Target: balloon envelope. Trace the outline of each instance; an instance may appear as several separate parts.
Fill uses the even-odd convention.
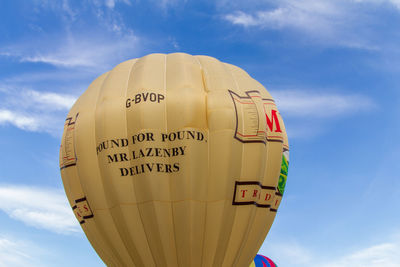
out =
[[[252,263],[251,263],[249,267],[277,267],[277,266],[272,260],[265,256],[258,254],[257,254]]]
[[[87,237],[102,260],[109,266],[245,266],[249,264],[261,245],[270,228],[281,200],[286,182],[288,159],[288,144],[284,124],[273,99],[264,87],[240,68],[206,56],[193,56],[181,53],[171,54],[154,54],[124,62],[97,78],[74,104],[66,119],[60,152],[60,166],[64,187],[73,211]]]

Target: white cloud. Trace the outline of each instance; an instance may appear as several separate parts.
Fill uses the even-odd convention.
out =
[[[9,124],[23,130],[37,132],[46,132],[58,137],[62,134],[62,130],[67,112],[71,107],[77,98],[67,94],[62,94],[51,92],[43,92],[27,89],[17,90],[19,89],[3,89],[3,93],[0,92],[0,125],[5,125]]]
[[[333,4],[328,1],[319,2],[306,0],[300,1],[283,1],[281,5],[274,9],[262,11],[258,11],[254,14],[247,14],[243,12],[239,12],[227,15],[225,18],[235,24],[246,26],[257,26],[275,28],[280,28],[291,27],[313,32],[311,31],[324,30],[331,30],[330,28],[333,21],[336,16],[340,15],[340,11],[338,10],[338,6]]]
[[[95,73],[83,71],[80,69],[53,69],[51,70],[32,71],[21,73],[16,73],[2,79],[0,83],[0,92],[5,92],[8,90],[19,88],[41,88],[45,90],[50,90],[60,92],[67,92],[71,95],[71,92],[82,92],[83,89],[88,87],[89,83],[96,75],[100,75],[100,73]]]
[[[77,15],[77,11],[74,10],[70,7],[69,2],[68,0],[63,0],[62,3],[62,10],[68,15],[71,20],[75,20]]]
[[[359,3],[364,2],[374,4],[388,4],[393,6],[399,9],[400,9],[400,0],[354,0],[354,1]]]
[[[151,0],[154,6],[159,8],[165,13],[163,14],[167,14],[169,10],[170,9],[179,7],[180,8],[184,6],[186,4],[187,0]]]
[[[122,61],[135,57],[140,49],[139,37],[124,22],[123,16],[118,12],[114,8],[118,1],[130,6],[130,0],[85,1],[71,2],[64,0],[62,2],[48,1],[37,2],[35,6],[39,10],[34,13],[40,17],[40,11],[49,9],[53,12],[59,13],[61,28],[56,32],[44,28],[42,34],[33,36],[27,40],[7,45],[3,45],[0,49],[0,55],[15,58],[21,62],[42,63],[54,66],[60,68],[70,68],[74,69],[78,68],[87,72],[97,73],[108,71],[109,69]]]
[[[2,237],[0,235],[0,267],[23,266],[33,266],[33,258],[31,255],[32,251],[32,247],[28,245],[24,242],[12,240],[8,238]]]
[[[226,19],[234,24],[241,25],[246,26],[244,27],[252,26],[256,26],[261,24],[261,20],[257,20],[257,18],[250,14],[245,13],[241,11],[234,12],[236,13],[226,15],[225,18]]]
[[[371,15],[361,10],[356,1],[342,1],[330,0],[324,1],[302,0],[283,0],[281,1],[265,1],[265,7],[263,8],[258,5],[258,9],[252,10],[243,5],[238,7],[236,10],[226,13],[223,18],[233,24],[248,27],[283,30],[290,30],[301,33],[298,37],[304,38],[306,37],[314,42],[371,50],[376,50],[380,48],[371,36],[374,36],[370,26],[366,27],[372,23]]]
[[[105,0],[105,4],[108,8],[113,9],[115,6],[116,2],[119,2],[118,0]],[[131,2],[128,0],[120,0],[121,3],[122,2],[128,5],[131,5]]]
[[[109,8],[114,8],[115,4],[115,0],[106,0],[105,3],[105,5]]]
[[[10,124],[27,131],[46,132],[58,137],[61,133],[67,111],[75,101],[76,97],[64,92],[81,93],[89,84],[92,79],[109,70],[121,62],[136,57],[140,47],[140,41],[130,28],[125,25],[123,18],[114,8],[117,3],[130,4],[130,0],[117,0],[83,1],[75,2],[64,0],[59,2],[49,1],[38,1],[33,3],[35,11],[32,15],[40,16],[40,12],[49,10],[60,15],[60,26],[57,32],[47,30],[45,24],[40,36],[8,45],[3,45],[0,49],[0,56],[11,58],[23,63],[35,63],[40,66],[44,64],[48,65],[45,72],[38,71],[26,73],[19,73],[13,77],[4,77],[0,86],[0,125]],[[41,88],[42,90],[35,90],[31,88]]]
[[[399,9],[400,9],[400,0],[389,0],[389,2]]]
[[[57,110],[62,109],[69,110],[75,102],[76,101],[76,97],[70,95],[64,94],[60,94],[49,92],[40,92],[32,90],[28,90],[23,94],[24,98],[29,99],[34,105],[38,105],[42,108],[44,108],[50,110]]]
[[[65,119],[65,116],[57,118],[56,114],[36,112],[31,112],[27,111],[23,112],[5,109],[0,109],[0,125],[12,125],[22,130],[33,132],[46,132],[54,136],[60,136],[62,133],[63,124]]]
[[[128,33],[123,36],[115,37],[117,36],[87,36],[51,37],[55,42],[48,42],[44,41],[39,43],[31,43],[28,45],[23,44],[15,45],[5,48],[2,54],[5,56],[17,58],[21,62],[43,63],[62,68],[82,68],[87,71],[96,72],[106,71],[111,67],[124,59],[128,59],[128,55],[134,55],[137,53],[139,46],[138,38],[132,34]],[[112,28],[121,30],[120,26],[116,24]]]
[[[37,119],[31,116],[22,115],[12,111],[4,109],[0,109],[0,125],[5,124],[11,124],[23,130],[33,131],[37,131],[38,129],[38,123]]]
[[[30,226],[64,234],[68,234],[81,231],[78,223],[74,216],[64,193],[60,190],[36,188],[34,187],[22,186],[0,185],[0,210],[2,210],[15,220],[21,221]]]
[[[341,9],[339,5],[332,1],[319,1],[303,0],[299,1],[286,0],[280,1],[278,6],[272,9],[257,11],[252,14],[239,11],[225,16],[226,19],[234,24],[237,24],[245,26],[256,26],[274,28],[278,28],[291,27],[309,31],[313,31],[322,29],[326,30],[330,30],[335,18],[341,15],[343,11]]]
[[[46,111],[29,110],[23,111],[18,111],[7,109],[0,109],[0,125],[12,125],[20,129],[25,131],[43,133],[47,133],[53,136],[53,137],[60,138],[62,133],[65,119],[67,112],[63,113]]]
[[[397,237],[388,237],[389,242],[375,244],[370,246],[360,248],[341,256],[334,255],[329,249],[329,247],[318,247],[318,249],[311,249],[296,241],[278,242],[271,242],[271,240],[265,242],[258,253],[266,255],[277,262],[278,266],[303,267],[364,267],[371,266],[394,267],[400,266],[400,239]],[[328,255],[326,257],[322,255]]]
[[[373,100],[366,96],[353,94],[352,95],[346,94],[322,93],[317,91],[285,90],[279,91],[270,91],[284,120],[289,139],[295,138],[308,139],[321,135],[331,130],[331,126],[330,121],[341,117],[350,118],[353,116],[369,112],[378,108],[377,104]]]
[[[180,0],[159,0],[161,1],[157,1],[163,8],[167,8],[166,7],[175,5],[180,2],[183,2]],[[185,2],[185,1],[186,0],[182,1]]]
[[[359,250],[344,256],[338,259],[319,265],[319,266],[324,267],[360,267],[373,266],[396,267],[400,266],[400,242],[395,242],[391,243],[384,243],[365,248]]]
[[[284,91],[270,91],[276,102],[278,107],[281,112],[288,116],[297,117],[332,117],[350,114],[362,111],[367,111],[376,107],[376,104],[368,97],[361,95],[330,94],[326,94],[306,92],[298,90],[288,90]]]

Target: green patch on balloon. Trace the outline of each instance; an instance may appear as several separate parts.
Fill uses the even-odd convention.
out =
[[[279,193],[283,195],[285,188],[287,179],[288,171],[288,167],[289,163],[287,159],[283,153],[282,157],[282,161],[280,174],[279,178],[278,187]]]

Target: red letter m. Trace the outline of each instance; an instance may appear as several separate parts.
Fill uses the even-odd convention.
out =
[[[282,132],[280,128],[279,120],[278,119],[277,114],[277,110],[271,110],[271,119],[269,118],[267,114],[266,115],[266,119],[267,125],[270,131],[273,132],[274,126],[274,121],[276,126],[276,131],[274,132]]]

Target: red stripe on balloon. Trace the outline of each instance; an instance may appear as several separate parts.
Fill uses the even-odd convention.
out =
[[[275,263],[270,259],[265,256],[261,255],[265,260],[266,258],[266,260],[270,265],[272,267],[276,267]],[[267,266],[263,265],[265,266],[263,267],[269,267]]]

